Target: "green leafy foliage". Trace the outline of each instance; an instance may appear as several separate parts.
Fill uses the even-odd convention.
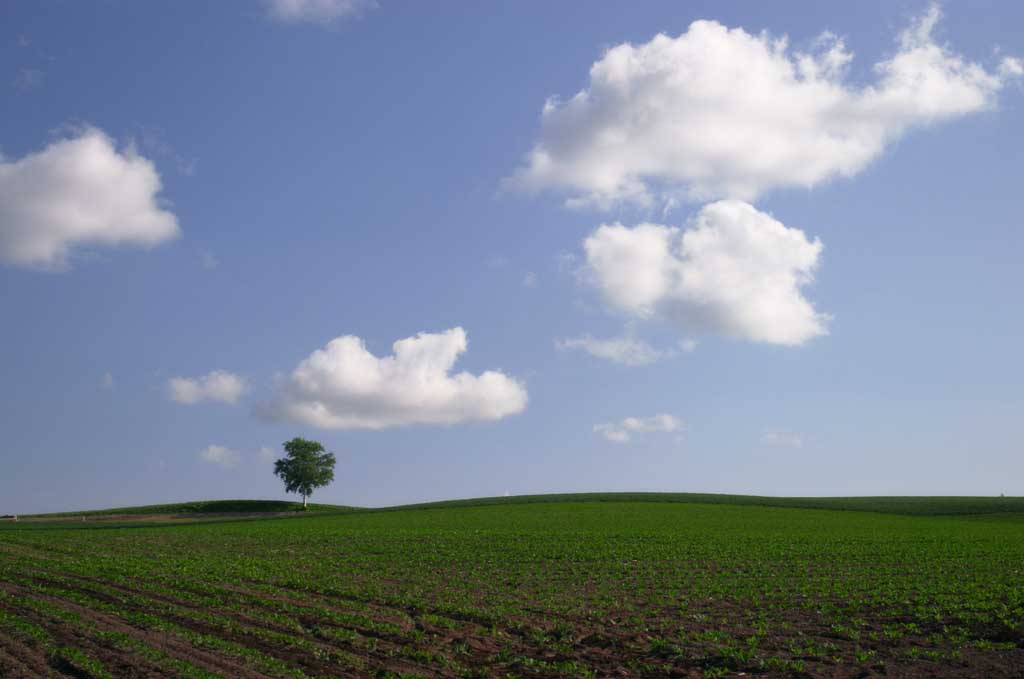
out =
[[[287,456],[275,461],[275,474],[284,480],[286,492],[296,492],[302,495],[304,505],[314,489],[328,485],[334,480],[334,468],[336,460],[333,454],[326,451],[321,443],[300,438],[295,438],[283,444]]]

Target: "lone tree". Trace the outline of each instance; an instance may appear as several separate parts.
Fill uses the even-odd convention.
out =
[[[303,496],[303,510],[308,509],[307,499],[315,488],[326,486],[334,480],[335,455],[327,452],[321,443],[301,438],[295,438],[282,444],[287,456],[275,461],[275,474],[284,480],[286,492],[297,492]]]

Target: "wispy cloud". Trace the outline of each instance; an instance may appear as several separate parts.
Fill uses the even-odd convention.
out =
[[[25,90],[35,89],[43,85],[45,77],[45,72],[39,69],[33,68],[24,68],[19,71],[14,80],[14,84],[18,89]]]
[[[269,0],[268,4],[271,17],[284,22],[298,23],[303,22],[311,23],[328,24],[344,18],[354,18],[359,16],[367,10],[375,8],[378,4],[373,0]]]
[[[630,337],[619,337],[600,339],[587,334],[582,337],[558,339],[554,342],[557,349],[564,350],[579,349],[593,356],[628,366],[642,366],[675,356],[676,352],[672,350],[658,350],[643,340]]]
[[[581,350],[593,356],[628,366],[641,366],[676,357],[682,353],[690,353],[696,349],[697,343],[694,339],[685,339],[678,342],[676,346],[660,349],[653,346],[644,340],[636,337],[636,323],[631,321],[626,324],[623,336],[606,338],[596,338],[589,334],[573,338],[555,339],[555,347],[560,350]]]
[[[792,448],[801,448],[804,442],[802,436],[796,432],[781,430],[771,430],[763,433],[760,440],[762,444],[773,447]]]
[[[211,444],[199,452],[200,458],[205,462],[227,468],[231,468],[237,466],[241,460],[241,455],[236,451],[220,445]]]
[[[656,432],[667,433],[681,431],[683,427],[682,422],[677,418],[668,414],[661,414],[642,418],[634,417],[628,417],[618,422],[600,424],[593,426],[593,431],[610,441],[618,443],[626,443],[630,441],[633,435]]]
[[[196,378],[178,377],[171,377],[167,383],[168,391],[171,399],[181,404],[193,404],[205,401],[219,401],[232,404],[236,403],[239,397],[249,389],[244,377],[222,370],[215,370],[207,374]]]

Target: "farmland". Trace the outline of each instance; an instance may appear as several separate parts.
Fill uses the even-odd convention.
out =
[[[828,510],[828,501],[742,500],[711,496],[616,496],[534,498],[451,503],[383,511],[325,510],[298,517],[159,525],[100,521],[13,524],[0,527],[0,676],[365,677],[550,677],[891,676],[1019,677],[1024,666],[1024,520],[1020,499],[847,499]]]

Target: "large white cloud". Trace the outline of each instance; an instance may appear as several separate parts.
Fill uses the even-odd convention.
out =
[[[0,261],[10,265],[47,270],[67,269],[73,250],[93,246],[133,245],[148,248],[175,238],[180,232],[175,215],[160,205],[161,180],[154,164],[130,148],[119,150],[107,135],[95,128],[85,128],[73,136],[54,141],[43,150],[18,159],[0,158]]]
[[[498,371],[487,371],[475,376],[467,372],[451,373],[456,360],[467,348],[466,333],[460,326],[440,333],[422,333],[394,342],[392,355],[378,358],[368,351],[362,339],[349,335],[336,338],[301,362],[290,375],[281,381],[276,399],[260,407],[259,413],[271,419],[293,421],[323,428],[348,429],[375,429],[416,424],[450,424],[473,420],[495,420],[524,411],[527,403],[527,391],[522,383]]]
[[[282,21],[328,23],[341,18],[360,14],[364,10],[374,7],[376,3],[372,0],[269,0],[268,2],[272,16]]]
[[[993,107],[1001,87],[1024,71],[1021,60],[1005,56],[992,70],[969,61],[933,39],[932,31],[941,14],[934,6],[900,35],[894,55],[874,65],[875,81],[863,87],[849,82],[846,71],[852,57],[841,39],[826,32],[809,52],[790,51],[786,40],[763,33],[755,35],[711,21],[696,21],[678,38],[660,34],[643,45],[621,44],[608,50],[590,69],[589,85],[566,102],[553,97],[543,107],[541,135],[523,166],[507,182],[528,191],[555,189],[569,192],[569,204],[591,204],[606,208],[623,201],[648,205],[658,200],[670,205],[681,199],[754,198],[769,188],[791,186],[809,187],[834,177],[855,175],[909,128],[949,119]]]
[[[680,431],[683,426],[681,421],[674,416],[667,414],[661,414],[643,418],[633,417],[628,417],[618,422],[600,424],[593,426],[593,431],[611,442],[624,443],[629,442],[634,434],[657,432],[668,433]]]
[[[167,384],[170,397],[174,401],[185,404],[192,404],[210,400],[228,403],[236,403],[239,397],[248,390],[248,386],[244,378],[230,372],[222,370],[214,370],[207,374],[196,378],[174,377],[170,378]]]
[[[742,201],[726,200],[704,206],[687,229],[647,223],[630,228],[620,224],[602,225],[584,240],[587,278],[599,288],[610,305],[637,318],[663,317],[678,323],[685,331],[709,331],[751,341],[796,346],[827,332],[828,315],[818,313],[800,289],[812,281],[823,247],[819,240],[810,241],[800,229],[790,228]]]

